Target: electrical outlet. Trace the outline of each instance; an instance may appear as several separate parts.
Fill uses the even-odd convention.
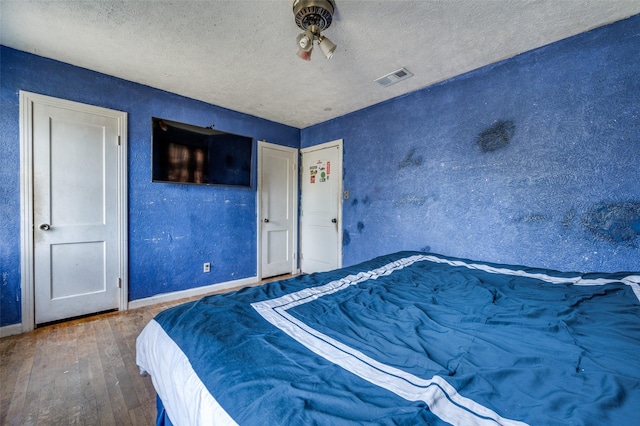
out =
[[[203,272],[205,273],[209,273],[211,268],[211,264],[208,262],[207,262],[203,264]]]

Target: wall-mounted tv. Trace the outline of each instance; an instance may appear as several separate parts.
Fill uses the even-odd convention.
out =
[[[152,117],[152,182],[164,182],[251,187],[252,179],[253,138],[248,137],[159,118]]]

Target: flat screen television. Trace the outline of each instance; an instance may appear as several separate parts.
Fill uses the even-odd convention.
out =
[[[211,185],[224,185],[244,187],[251,187],[252,179],[253,138],[248,137],[159,118],[152,117],[152,181],[159,182],[185,183]]]

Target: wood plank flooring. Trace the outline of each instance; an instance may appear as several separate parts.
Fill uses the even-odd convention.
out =
[[[38,328],[32,332],[0,339],[0,425],[155,425],[155,392],[150,377],[142,377],[135,362],[135,340],[142,329],[157,313],[171,306],[201,297],[202,296],[121,312],[108,313]]]

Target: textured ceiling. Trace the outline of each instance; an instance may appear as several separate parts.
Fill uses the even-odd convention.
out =
[[[338,45],[333,58],[327,61],[316,47],[309,63],[298,58],[295,38],[300,31],[294,23],[291,0],[173,1],[52,1],[0,0],[0,43],[9,47],[68,63],[299,128],[303,128],[398,96],[480,67],[629,16],[640,13],[640,0],[481,0],[361,1],[336,0],[337,9],[332,26],[323,33]],[[384,89],[373,80],[405,66],[415,76]]]

